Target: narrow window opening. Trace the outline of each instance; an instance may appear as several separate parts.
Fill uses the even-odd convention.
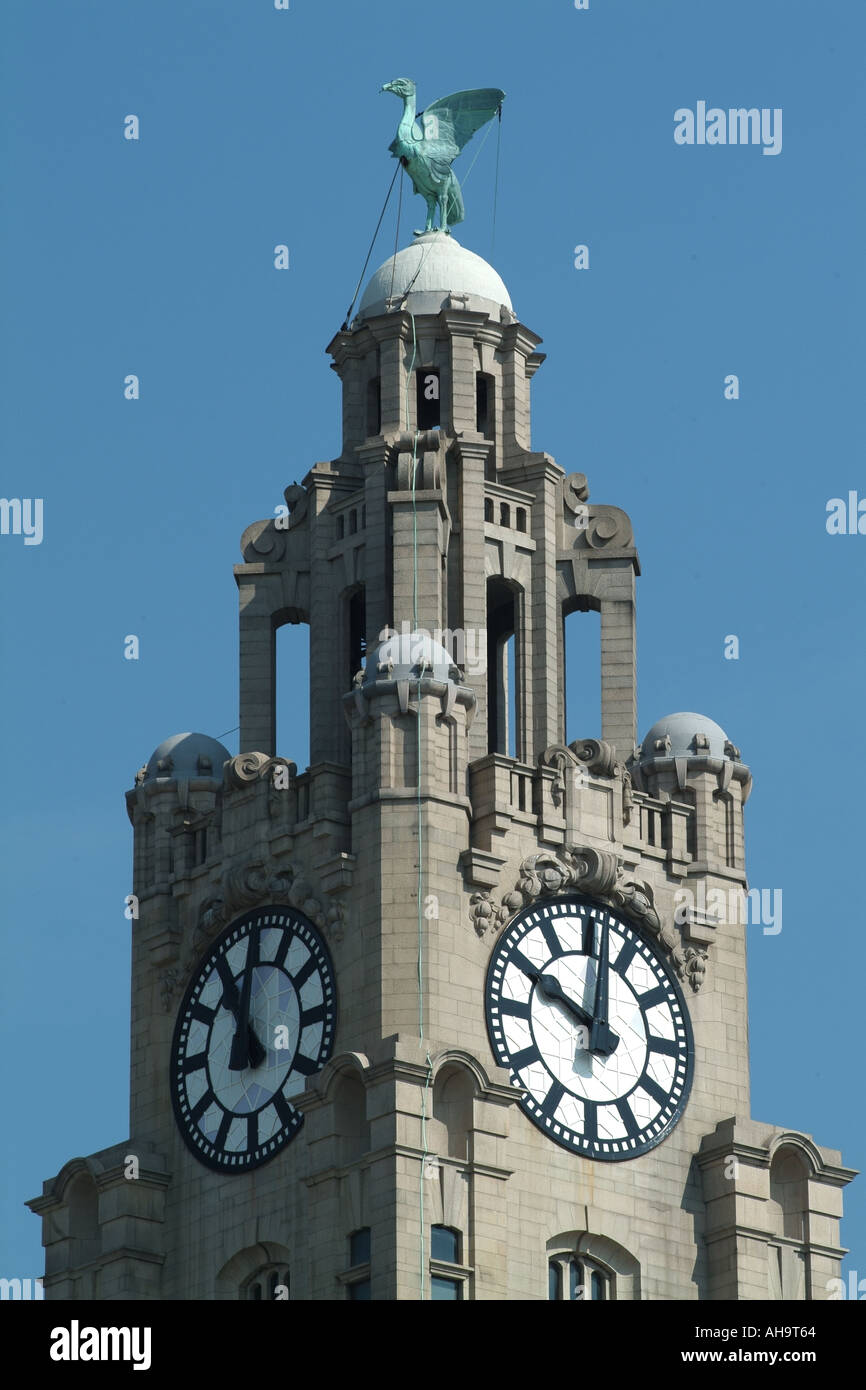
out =
[[[581,599],[572,608],[563,610],[562,641],[563,646],[562,679],[564,742],[569,743],[579,739],[599,737],[601,730],[601,648],[600,615],[589,606],[591,600]]]
[[[381,431],[381,378],[377,376],[368,380],[367,386],[366,409],[366,433],[368,437],[378,435]]]
[[[417,427],[420,431],[440,428],[440,378],[438,368],[420,368],[416,373]]]
[[[516,508],[516,528],[518,532],[525,533],[527,528],[527,514],[525,508]]]
[[[350,1234],[350,1267],[369,1262],[371,1257],[371,1228],[362,1228]]]
[[[339,514],[336,519],[337,539],[340,540],[344,539],[345,531],[345,519],[343,514]]]
[[[485,498],[484,507],[484,521],[492,523],[494,519],[494,508],[493,499],[489,498]]]
[[[349,1255],[350,1269],[366,1265],[367,1271],[363,1277],[352,1279],[347,1286],[347,1296],[350,1301],[371,1301],[371,1280],[369,1269],[371,1258],[371,1228],[362,1228],[350,1234],[349,1241]]]
[[[347,690],[351,685],[354,677],[364,663],[366,655],[366,635],[365,590],[361,586],[347,598],[347,640],[348,644],[346,676]]]
[[[488,438],[489,422],[489,384],[488,377],[482,373],[476,373],[476,431]]]
[[[488,685],[488,751],[512,757],[520,757],[520,703],[521,655],[517,638],[517,594],[506,581],[491,578],[488,582],[487,597]]]
[[[357,533],[357,528],[358,515],[356,508],[351,510],[349,520],[349,532],[351,536]]]
[[[282,624],[275,632],[276,714],[276,752],[296,763],[301,770],[309,765],[309,627],[305,622]]]
[[[504,502],[500,504],[500,524],[504,527],[510,527],[510,505]]]

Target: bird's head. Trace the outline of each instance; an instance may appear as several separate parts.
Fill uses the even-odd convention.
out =
[[[386,84],[381,89],[382,92],[388,91],[393,93],[404,99],[414,97],[416,92],[416,84],[410,79],[398,78]]]

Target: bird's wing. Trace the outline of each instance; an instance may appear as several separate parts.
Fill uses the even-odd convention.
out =
[[[459,153],[475,132],[495,115],[505,97],[505,93],[498,89],[476,89],[459,92],[438,100],[428,107],[419,116],[427,140],[438,140],[446,144],[453,144]]]

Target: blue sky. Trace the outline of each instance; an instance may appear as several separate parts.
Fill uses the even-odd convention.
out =
[[[633,521],[644,574],[638,587],[640,733],[671,710],[702,710],[724,726],[755,774],[746,825],[750,883],[784,892],[783,932],[749,931],[753,1116],[807,1132],[863,1167],[861,849],[865,535],[828,536],[826,502],[866,488],[861,439],[864,206],[862,59],[866,13],[848,0],[592,0],[584,13],[567,0],[437,0],[435,6],[300,0],[278,13],[270,0],[94,0],[74,5],[7,0],[2,13],[2,156],[8,193],[0,250],[6,318],[2,378],[2,495],[45,499],[42,545],[0,535],[5,683],[3,1052],[5,1104],[2,1273],[23,1278],[42,1272],[38,1220],[21,1206],[67,1159],[117,1142],[127,1134],[130,830],[122,794],[161,739],[192,727],[219,737],[237,725],[236,590],[232,574],[242,530],[281,502],[284,486],[339,450],[339,383],[323,353],[350,301],[389,182],[399,103],[378,89],[396,75],[416,78],[421,105],[463,86],[506,89],[493,256],[494,133],[472,171],[459,240],[496,263],[522,320],[543,336],[548,359],[534,383],[534,446],[589,477],[593,499],[625,507]],[[783,151],[674,144],[674,110],[707,105],[783,108]],[[301,762],[306,679],[300,647],[281,652],[281,752]],[[866,1199],[861,1179],[846,1190],[848,1264],[866,1274]],[[387,257],[396,227],[390,209],[370,269]],[[404,198],[403,241],[423,205]],[[290,246],[291,270],[274,271],[275,244]],[[140,637],[140,661],[123,660],[123,639]],[[576,244],[590,246],[590,270],[573,269]],[[140,376],[140,400],[123,399],[126,374]],[[122,138],[128,113],[142,122],[137,143]],[[727,374],[739,375],[740,400],[723,399]],[[740,660],[724,660],[726,635],[740,637]]]

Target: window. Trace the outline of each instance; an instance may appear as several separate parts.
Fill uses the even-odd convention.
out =
[[[275,634],[275,677],[274,694],[275,716],[275,750],[294,761],[300,768],[306,768],[310,760],[310,730],[309,726],[310,704],[309,678],[310,662],[310,629],[307,623],[291,619],[277,627]]]
[[[596,736],[602,725],[601,656],[601,630],[598,600],[580,598],[570,603],[564,603],[562,610],[562,687],[565,742]]]
[[[483,373],[476,373],[476,431],[487,438],[489,423],[489,384],[488,379]]]
[[[290,1299],[290,1277],[288,1268],[284,1266],[274,1266],[261,1268],[253,1274],[241,1290],[241,1298],[245,1301],[285,1301]]]
[[[347,1298],[351,1301],[371,1301],[371,1228],[360,1228],[349,1235],[349,1269],[341,1276],[341,1280],[346,1286]]]
[[[345,677],[346,687],[350,687],[356,673],[361,669],[366,657],[366,632],[365,591],[362,585],[347,596],[345,616],[345,638],[347,643]]]
[[[438,428],[440,424],[440,383],[439,370],[435,368],[423,368],[416,371],[417,419],[417,430],[427,430]]]
[[[362,1228],[350,1235],[350,1265],[354,1266],[369,1262],[371,1254],[371,1233],[370,1228]]]
[[[607,1269],[584,1255],[557,1255],[548,1262],[548,1299],[554,1301],[605,1301],[613,1298],[613,1276]]]
[[[462,1301],[464,1297],[464,1287],[469,1271],[460,1264],[460,1234],[456,1229],[442,1225],[432,1225],[431,1230],[430,1246],[431,1274],[431,1301]]]
[[[431,1230],[431,1259],[455,1263],[459,1263],[459,1233],[451,1227],[434,1225]]]
[[[488,752],[520,759],[522,748],[521,686],[522,682],[521,659],[517,635],[519,606],[519,596],[515,586],[500,578],[490,578],[487,583],[488,695]]]

